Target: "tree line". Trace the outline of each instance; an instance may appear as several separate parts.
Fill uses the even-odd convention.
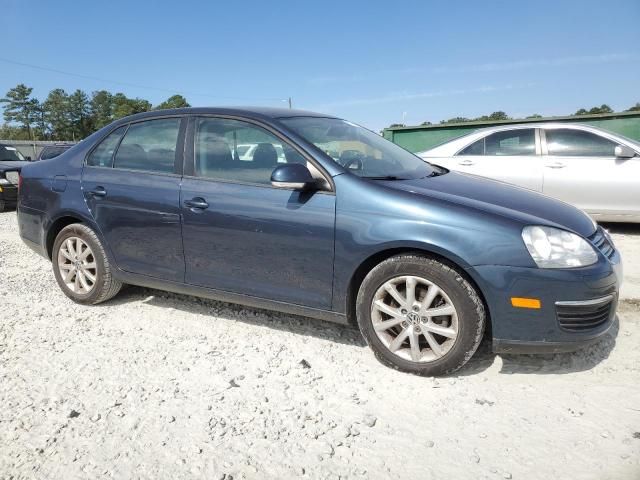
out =
[[[441,120],[439,124],[461,123],[479,121],[489,121],[512,120],[514,119],[501,110],[488,115],[472,118],[458,116],[445,120]],[[603,104],[600,106],[593,107],[589,110],[582,108],[578,110],[570,116],[577,116],[593,114],[597,114],[614,113],[614,111],[608,104]],[[640,111],[640,103],[637,103],[624,111],[628,112],[635,111]],[[543,118],[542,115],[536,114],[528,116],[524,119],[530,119]],[[399,123],[390,124],[390,128],[397,127],[403,127],[407,125]],[[432,122],[426,121],[420,125],[426,126],[433,125]]]
[[[174,95],[158,105],[154,106],[147,100],[139,98],[130,98],[119,92],[114,94],[106,90],[93,91],[90,96],[80,88],[71,93],[59,88],[50,91],[44,102],[32,96],[33,88],[20,84],[7,92],[4,98],[0,99],[3,109],[4,125],[0,126],[0,138],[14,140],[71,140],[78,141],[117,119],[137,113],[153,110],[186,107],[191,106],[182,95]]]

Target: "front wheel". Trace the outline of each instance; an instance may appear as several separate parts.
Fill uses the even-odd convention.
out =
[[[477,291],[457,270],[432,258],[416,255],[399,255],[378,264],[365,278],[358,293],[356,309],[357,319],[361,332],[379,360],[387,366],[406,372],[429,376],[448,374],[462,367],[474,354],[483,336],[485,325],[485,309]]]
[[[82,224],[71,224],[60,231],[54,243],[52,255],[52,262],[55,277],[63,293],[76,302],[83,304],[97,304],[105,301],[116,295],[122,287],[122,283],[113,277],[110,264],[100,241],[93,230]]]

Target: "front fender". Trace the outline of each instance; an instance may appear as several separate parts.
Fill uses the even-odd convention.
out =
[[[333,308],[344,313],[350,283],[356,272],[373,258],[384,258],[384,252],[415,250],[435,254],[448,260],[464,270],[469,270],[478,265],[509,265],[523,267],[536,267],[521,238],[522,225],[512,219],[437,198],[431,198],[389,188],[349,176],[341,175],[335,178],[337,193]]]

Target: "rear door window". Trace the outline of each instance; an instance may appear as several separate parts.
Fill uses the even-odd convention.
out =
[[[504,131],[491,134],[475,142],[464,149],[457,155],[474,155],[497,156],[513,156],[536,155],[535,138],[535,129],[516,129],[514,130]]]
[[[580,130],[570,129],[546,129],[545,133],[548,155],[565,156],[608,157],[615,157],[615,151],[616,143],[593,133]]]
[[[114,161],[114,168],[166,173],[174,173],[177,144],[181,118],[165,118],[135,123],[130,125],[116,153]]]

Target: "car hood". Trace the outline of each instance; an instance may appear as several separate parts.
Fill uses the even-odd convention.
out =
[[[497,181],[458,172],[449,172],[438,176],[418,179],[387,181],[380,182],[389,188],[406,191],[421,196],[440,199],[484,211],[512,218],[526,224],[541,224],[552,225],[573,231],[585,237],[590,236],[595,231],[593,223],[587,214],[568,204],[533,191]]]
[[[23,167],[29,164],[31,162],[27,161],[0,161],[0,171],[20,170]]]

